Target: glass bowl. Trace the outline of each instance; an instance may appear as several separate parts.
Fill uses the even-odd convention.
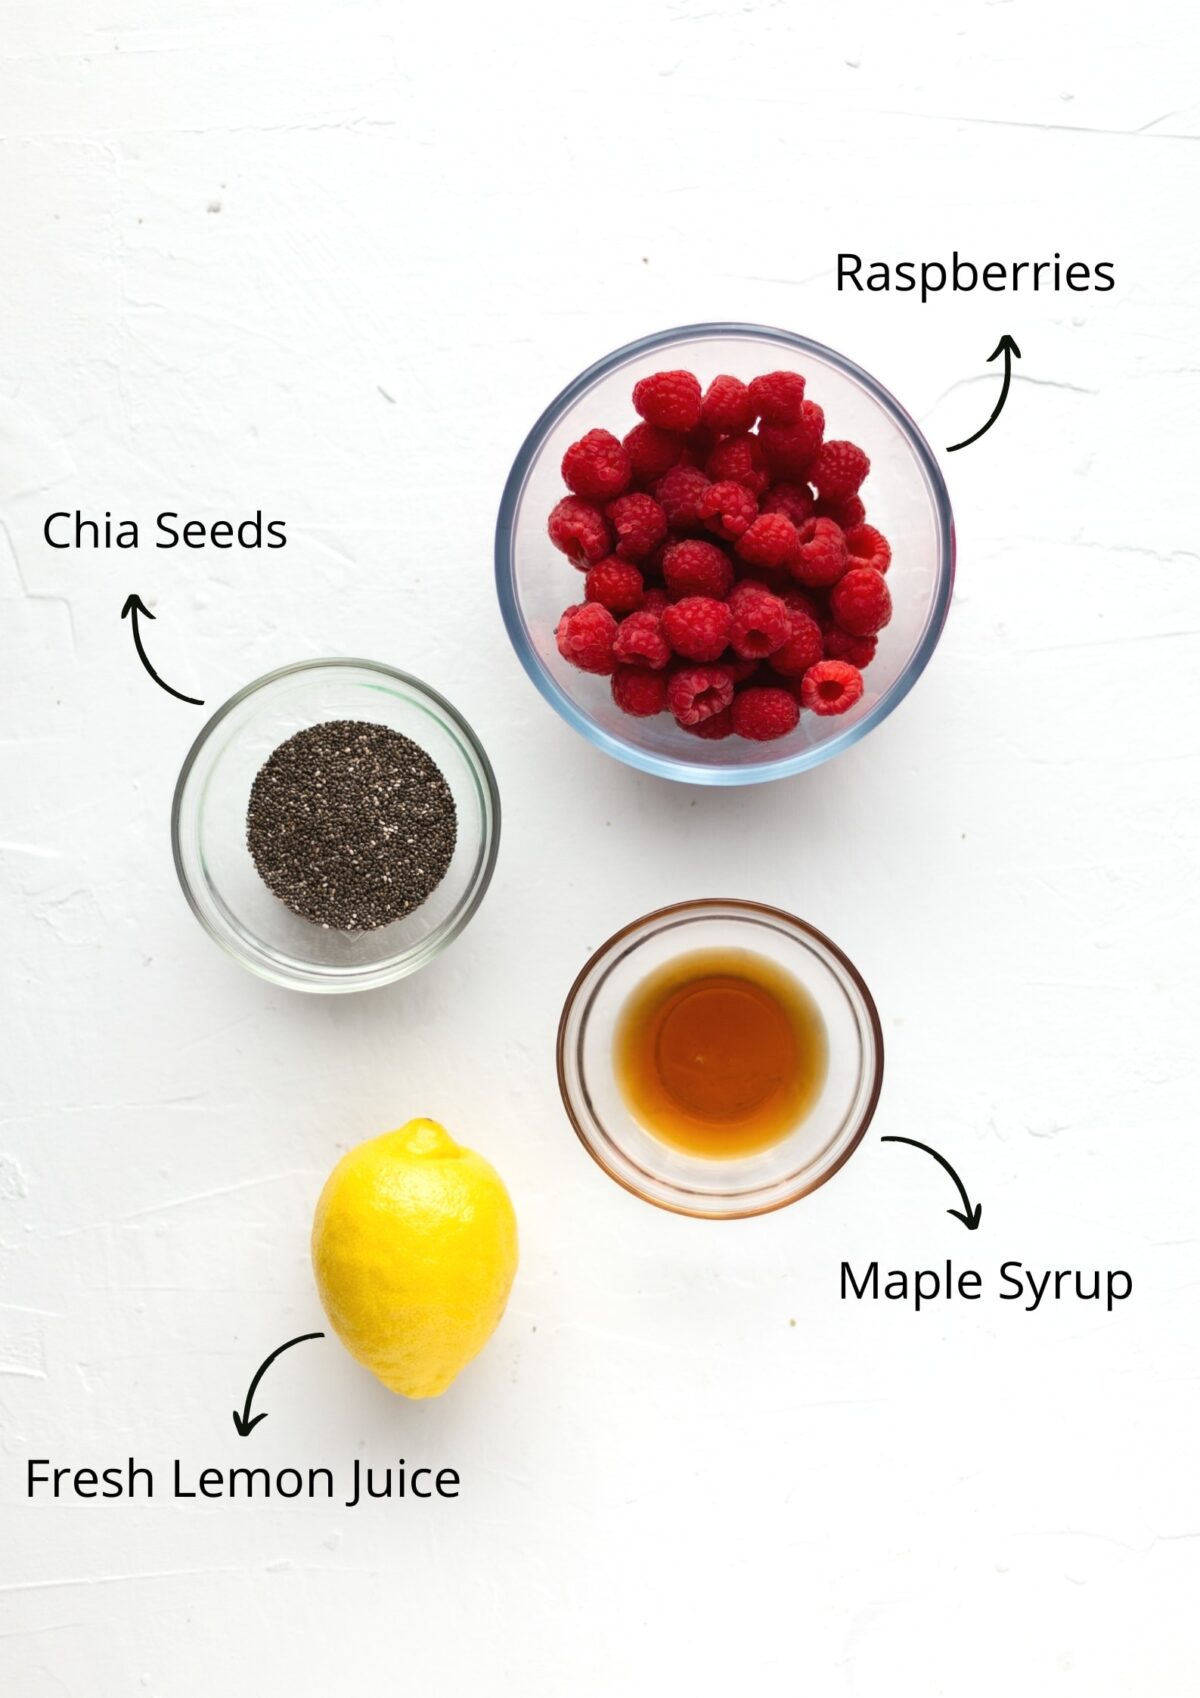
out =
[[[909,413],[871,376],[842,355],[797,334],[753,325],[713,323],[662,331],[618,349],[578,376],[543,412],[519,451],[502,496],[496,531],[496,578],[502,614],[516,653],[537,688],[562,717],[594,745],[635,768],[675,780],[712,785],[740,785],[785,777],[818,765],[861,739],[903,700],[933,655],[949,607],[954,573],[954,532],[948,492],[931,450]],[[548,512],[566,492],[559,467],[565,449],[588,429],[603,427],[622,437],[636,420],[630,396],[635,382],[655,370],[679,366],[693,370],[704,386],[721,371],[748,378],[771,369],[796,368],[808,379],[808,393],[825,408],[830,437],[854,439],[867,451],[873,465],[864,491],[869,517],[890,539],[895,554],[889,576],[895,611],[866,673],[864,697],[847,715],[822,718],[806,712],[790,737],[764,745],[731,738],[705,742],[680,729],[667,714],[639,720],[622,713],[611,700],[608,680],[581,673],[558,655],[553,633],[564,606],[583,599],[582,579],[545,534]]]
[[[835,944],[806,922],[775,908],[736,899],[704,899],[679,903],[651,913],[623,928],[592,956],[567,996],[559,1026],[557,1056],[560,1090],[569,1119],[588,1152],[611,1177],[641,1199],[680,1214],[709,1219],[745,1218],[789,1205],[824,1184],[848,1160],[864,1136],[878,1103],[883,1073],[883,1037],[876,1007],[862,976]],[[672,1147],[642,1128],[627,1106],[614,1071],[613,1052],[617,1023],[628,998],[649,974],[680,955],[701,949],[740,949],[763,957],[798,981],[814,1001],[825,1024],[829,1067],[819,1097],[803,1118],[781,1141],[753,1154],[728,1158],[704,1158]]]
[[[241,965],[278,984],[309,992],[338,993],[374,988],[411,974],[431,960],[461,932],[482,900],[494,870],[500,827],[499,795],[489,760],[470,727],[450,703],[420,681],[386,665],[357,659],[325,659],[286,666],[248,685],[221,707],[199,734],[184,763],[175,789],[171,830],[175,864],[185,896],[201,924]],[[413,739],[438,764],[453,795],[457,812],[457,844],[443,881],[415,912],[376,930],[354,933],[325,929],[294,914],[265,886],[245,843],[247,810],[254,777],[273,750],[293,733],[320,721],[345,718],[382,724]]]

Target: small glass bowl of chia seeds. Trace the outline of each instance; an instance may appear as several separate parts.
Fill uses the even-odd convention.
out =
[[[216,713],[193,744],[179,776],[171,815],[174,861],[188,903],[207,932],[245,967],[275,983],[310,992],[339,993],[378,987],[417,971],[458,936],[482,900],[494,870],[500,827],[499,795],[489,760],[471,729],[450,703],[417,679],[380,663],[352,659],[328,659],[286,666],[245,687]]]

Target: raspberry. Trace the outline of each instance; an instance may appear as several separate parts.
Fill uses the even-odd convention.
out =
[[[692,728],[728,708],[733,699],[734,685],[727,669],[718,665],[681,668],[669,677],[667,689],[667,706],[681,726]]]
[[[791,425],[763,425],[759,431],[759,438],[763,445],[772,474],[778,479],[804,479],[809,465],[821,444],[824,430],[824,412],[815,402],[805,400],[801,406],[798,418]]]
[[[551,542],[582,569],[601,560],[610,552],[611,535],[602,511],[591,503],[576,496],[568,496],[560,500],[550,513],[547,528]]]
[[[810,479],[815,484],[822,500],[843,502],[856,495],[870,468],[870,462],[864,451],[852,442],[841,440],[825,441],[818,451],[810,469]]]
[[[701,390],[699,382],[691,372],[674,370],[654,374],[639,381],[633,390],[633,404],[639,415],[651,425],[665,430],[689,432],[701,419]]]
[[[865,506],[857,495],[844,502],[816,501],[815,512],[817,516],[831,518],[845,533],[859,526],[865,521]]]
[[[886,573],[891,562],[892,554],[890,544],[880,531],[873,526],[863,523],[845,532],[845,538],[852,565],[870,566],[881,573]]]
[[[732,621],[728,639],[736,654],[745,659],[760,659],[772,654],[787,642],[791,633],[791,615],[781,600],[762,586],[749,580],[744,580],[735,587],[729,602]]]
[[[784,570],[774,570],[762,567],[747,567],[740,582],[752,583],[778,597],[782,598],[782,593],[792,581]]]
[[[643,422],[632,428],[623,439],[623,445],[629,455],[633,478],[642,484],[652,484],[683,459],[685,444],[682,438]]]
[[[863,679],[857,668],[844,661],[827,659],[819,662],[805,673],[800,686],[801,704],[820,716],[826,716],[844,713],[860,699],[863,693]]]
[[[758,660],[739,658],[731,649],[720,663],[728,669],[736,686],[746,683],[760,671],[761,664]]]
[[[581,670],[602,675],[610,674],[614,668],[613,645],[618,626],[615,618],[607,609],[594,602],[568,607],[560,618],[555,635],[559,652],[563,658]]]
[[[702,595],[724,600],[734,583],[734,567],[720,547],[706,541],[686,539],[669,545],[664,555],[663,574],[668,590],[675,596]]]
[[[836,584],[830,594],[830,610],[836,623],[852,636],[863,637],[873,635],[886,626],[892,616],[892,603],[887,584],[882,574],[870,567],[852,567]]]
[[[793,425],[799,417],[805,390],[805,379],[794,372],[778,371],[757,377],[749,384],[749,394],[757,414],[766,425]]]
[[[771,665],[780,676],[787,678],[800,677],[812,666],[822,659],[825,651],[821,625],[805,611],[787,609],[791,624],[789,639],[771,655]]]
[[[709,479],[701,468],[680,464],[670,469],[655,485],[654,494],[663,510],[670,528],[676,532],[698,531],[703,528],[698,509],[699,500],[709,485]]]
[[[650,717],[663,711],[666,705],[667,681],[661,672],[630,665],[619,665],[613,673],[611,688],[614,702],[625,713],[639,717]]]
[[[830,623],[823,628],[824,649],[826,658],[846,661],[862,672],[875,657],[879,641],[876,636],[855,636],[843,630],[840,626]]]
[[[644,608],[626,617],[620,622],[613,644],[613,656],[615,661],[657,671],[666,667],[671,657],[671,648],[662,631],[659,612]]]
[[[712,484],[699,501],[699,513],[706,527],[711,531],[729,540],[736,540],[750,525],[757,514],[757,504],[753,495],[739,483],[728,481]]]
[[[719,740],[732,735],[733,727],[731,710],[727,707],[715,714],[694,724],[681,727],[691,734],[706,740]]]
[[[615,614],[626,614],[640,607],[644,598],[644,583],[642,574],[635,565],[612,555],[588,569],[585,580],[585,597],[587,601],[599,603]]]
[[[756,413],[747,385],[738,378],[727,375],[718,375],[711,383],[702,400],[700,418],[703,425],[718,433],[735,434],[749,430],[755,421]]]
[[[814,515],[814,502],[808,484],[781,482],[773,485],[760,503],[760,512],[765,513],[782,513],[798,528]]]
[[[614,552],[623,559],[638,561],[649,555],[666,536],[667,526],[663,511],[650,495],[640,493],[631,493],[619,497],[608,505],[605,512],[616,533],[617,539]]]
[[[730,481],[741,484],[757,497],[765,491],[770,480],[765,453],[759,440],[755,435],[744,434],[728,438],[713,449],[705,464],[705,471],[715,483]]]
[[[646,590],[640,611],[651,611],[660,614],[669,604],[670,599],[665,589],[656,586]]]
[[[759,515],[737,541],[735,547],[739,556],[751,565],[774,569],[782,566],[795,555],[799,541],[795,525],[783,513],[766,513]]]
[[[822,626],[825,619],[825,610],[816,597],[799,588],[794,584],[790,584],[778,592],[785,605],[792,611],[803,612],[815,621]]]
[[[569,488],[578,496],[604,502],[622,493],[631,482],[632,468],[629,455],[623,444],[607,430],[594,429],[568,448],[562,462],[562,475]]]
[[[798,532],[798,551],[788,565],[793,576],[802,584],[809,587],[824,587],[836,582],[848,568],[848,557],[844,535],[831,519],[815,518],[808,521]]]
[[[716,661],[730,642],[732,615],[726,602],[703,596],[689,596],[667,608],[661,616],[662,631],[675,653],[686,659],[697,662]]]
[[[756,741],[767,741],[788,735],[797,726],[800,710],[799,705],[792,694],[784,688],[755,686],[738,692],[732,705],[732,724],[734,732],[745,739]]]

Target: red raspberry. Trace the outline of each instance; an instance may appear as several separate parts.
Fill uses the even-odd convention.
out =
[[[717,661],[730,641],[732,616],[728,604],[710,597],[688,596],[667,608],[661,616],[662,631],[675,653],[686,659],[697,662]]]
[[[668,677],[667,706],[678,722],[685,727],[693,727],[730,706],[734,692],[733,681],[727,670],[719,665],[680,668]]]
[[[746,434],[728,438],[713,449],[704,465],[709,478],[718,483],[729,481],[741,484],[757,497],[765,491],[770,480],[765,453],[757,436]]]
[[[814,502],[808,484],[781,482],[774,485],[760,502],[761,513],[781,513],[798,528],[814,515]]]
[[[668,590],[675,596],[701,595],[724,599],[729,593],[734,581],[734,567],[720,547],[706,541],[689,539],[670,544],[664,554],[663,573]]]
[[[791,625],[790,635],[786,643],[771,655],[771,665],[780,676],[787,678],[800,677],[812,666],[822,659],[825,651],[821,625],[806,612],[788,608]]]
[[[665,710],[667,695],[667,680],[661,672],[630,665],[618,665],[612,676],[612,694],[614,702],[625,713],[639,717],[650,717]]]
[[[756,413],[747,385],[740,379],[727,375],[718,375],[712,382],[703,397],[700,416],[702,425],[717,433],[736,434],[749,430],[755,421]]]
[[[740,658],[730,649],[720,663],[727,668],[736,686],[742,685],[758,674],[762,664],[757,660]]]
[[[655,485],[654,494],[664,512],[670,529],[676,532],[698,531],[703,528],[698,509],[699,500],[709,486],[709,479],[699,467],[680,464],[667,471]]]
[[[729,540],[736,540],[750,525],[757,514],[757,504],[753,495],[738,482],[712,483],[699,502],[700,515],[708,530]]]
[[[751,567],[747,566],[741,581],[745,583],[753,583],[781,599],[783,591],[792,581],[785,571],[768,569],[763,567]]]
[[[611,534],[602,512],[591,503],[576,496],[568,496],[560,500],[550,513],[547,528],[551,542],[583,570],[602,559],[610,552]]]
[[[608,505],[605,512],[616,533],[617,540],[614,552],[626,560],[639,561],[649,555],[666,536],[667,526],[663,511],[650,495],[640,493],[631,493],[619,497]]]
[[[632,468],[629,455],[623,444],[607,430],[593,429],[568,448],[562,462],[562,475],[569,488],[580,497],[604,502],[622,493],[631,482]]]
[[[727,707],[712,715],[696,723],[682,726],[689,733],[705,740],[720,740],[732,735],[733,727],[731,710]]]
[[[744,580],[734,588],[729,604],[732,620],[728,640],[735,653],[745,659],[760,659],[772,654],[788,641],[791,633],[791,615],[781,600],[762,586],[750,580]]]
[[[861,674],[856,667],[844,661],[827,659],[812,666],[803,677],[800,688],[801,704],[820,716],[836,715],[848,711],[862,696],[864,687]]]
[[[587,601],[599,603],[615,614],[626,614],[640,607],[644,598],[644,583],[642,574],[636,566],[613,555],[606,558],[589,569],[585,579],[585,597]]]
[[[816,516],[831,518],[845,533],[861,525],[865,519],[865,507],[860,498],[854,496],[844,502],[829,502],[817,500],[815,508]]]
[[[666,430],[688,432],[699,423],[701,412],[701,390],[699,382],[692,373],[680,369],[653,374],[639,381],[633,390],[633,404],[639,415],[651,425]]]
[[[861,671],[869,665],[877,653],[878,641],[876,636],[854,636],[836,624],[828,623],[823,628],[824,649],[826,658],[846,661]]]
[[[774,569],[781,567],[796,554],[799,541],[795,525],[783,513],[765,513],[756,518],[735,544],[737,554],[750,565]]]
[[[756,741],[769,741],[785,736],[795,729],[799,719],[800,708],[793,695],[784,688],[755,686],[738,692],[732,705],[732,722],[734,733],[746,739]]]
[[[656,586],[646,590],[640,611],[651,611],[657,613],[661,613],[669,603],[670,599],[665,589]]]
[[[852,565],[870,566],[881,573],[886,573],[891,562],[892,554],[890,544],[880,531],[873,526],[864,523],[854,527],[844,534]]]
[[[856,495],[870,468],[870,462],[864,451],[852,442],[841,440],[825,441],[816,454],[809,474],[822,500],[843,502]]]
[[[683,458],[686,445],[681,437],[644,423],[632,428],[622,441],[629,456],[634,480],[643,484],[652,485]]]
[[[798,588],[795,584],[790,584],[778,592],[785,605],[792,611],[803,612],[823,627],[826,616],[826,610],[816,596]]]
[[[629,664],[657,671],[666,667],[671,657],[671,649],[662,631],[659,611],[644,608],[629,615],[620,622],[613,644],[613,656],[618,663]]]
[[[610,674],[614,669],[613,645],[617,630],[617,621],[607,609],[594,602],[568,607],[561,617],[555,633],[558,650],[564,659],[583,671],[604,675]]]
[[[869,567],[852,567],[836,584],[830,594],[830,611],[836,623],[853,636],[871,636],[885,627],[892,616],[892,600],[883,574]]]
[[[791,425],[762,425],[759,433],[773,476],[778,479],[804,479],[809,465],[821,444],[824,430],[824,412],[816,403],[805,399],[801,406],[798,418]]]
[[[786,371],[777,371],[757,377],[749,384],[749,394],[757,414],[765,424],[785,426],[794,424],[799,417],[805,391],[805,379],[798,374]]]
[[[802,584],[809,587],[824,587],[836,582],[848,568],[848,556],[844,535],[831,519],[815,518],[810,520],[798,531],[798,552],[789,563],[790,572]]]

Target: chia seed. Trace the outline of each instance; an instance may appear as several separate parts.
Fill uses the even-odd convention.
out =
[[[247,844],[258,872],[273,894],[300,917],[325,928],[353,932],[375,930],[409,914],[426,901],[447,873],[457,842],[456,806],[446,779],[433,759],[411,739],[385,726],[354,720],[333,720],[300,730],[277,747],[259,771],[252,786],[247,818]]]

